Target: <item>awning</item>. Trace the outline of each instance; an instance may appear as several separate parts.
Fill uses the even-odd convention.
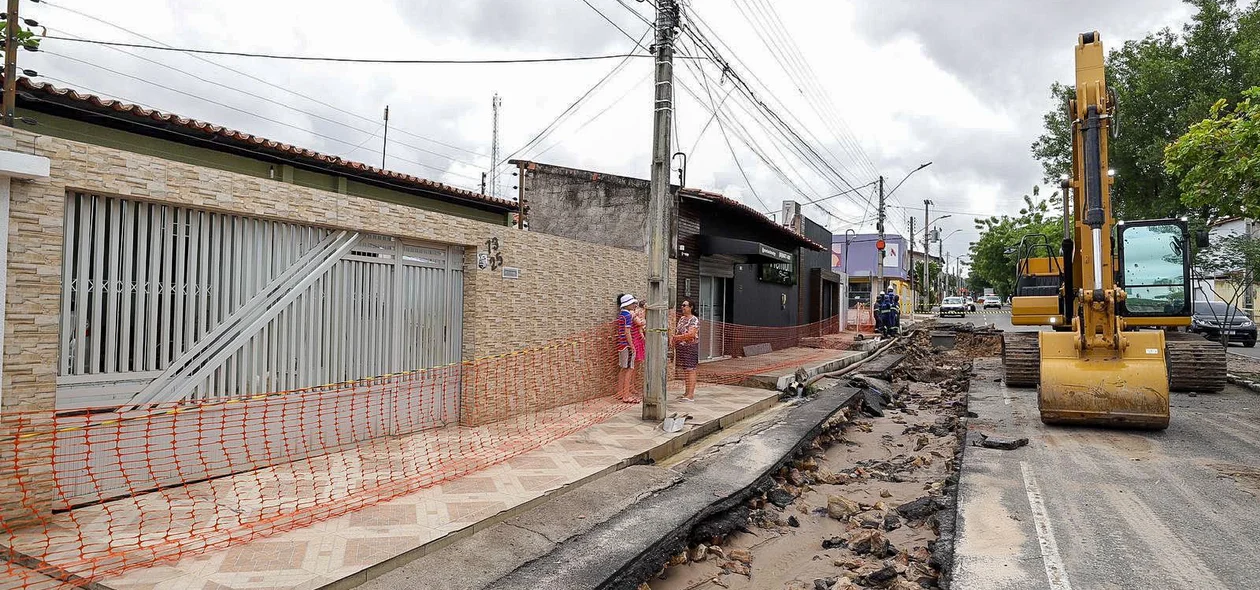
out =
[[[712,236],[700,235],[699,240],[702,255],[717,254],[730,254],[743,255],[770,262],[781,263],[791,263],[794,259],[792,253],[765,245],[759,242]]]

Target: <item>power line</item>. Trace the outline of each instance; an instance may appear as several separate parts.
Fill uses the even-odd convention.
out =
[[[544,139],[566,119],[583,103],[622,69],[629,61],[628,57],[620,62],[558,115],[546,126],[541,130],[527,143],[510,154],[500,162],[494,163],[496,166],[512,159],[531,148]],[[640,45],[642,41],[652,29],[648,29],[638,40],[631,39],[635,41],[636,45]]]
[[[41,50],[42,53],[79,63],[108,72],[112,74],[134,80],[175,93],[225,108],[269,122],[354,148],[360,147],[353,143],[331,136],[320,133],[255,113],[201,96],[180,90],[136,76],[83,60],[49,51]],[[475,181],[479,179],[443,168],[424,163],[395,156],[399,160],[441,172]],[[62,80],[68,85],[88,89],[85,87]],[[56,79],[49,76],[41,76],[50,79]],[[97,92],[87,89],[91,92]]]
[[[769,41],[758,32],[758,35],[773,53],[775,44],[780,48],[779,54],[784,58],[781,63],[789,73],[794,69],[797,75],[803,80],[804,84],[797,84],[798,89],[822,121],[827,126],[842,148],[873,176],[877,176],[878,172],[865,152],[858,143],[842,117],[838,114],[828,92],[820,83],[816,74],[803,54],[772,4],[764,0],[744,0],[748,2],[750,11],[760,10],[767,25],[765,28]],[[757,24],[756,19],[748,19],[755,29]]]
[[[258,58],[280,60],[370,64],[421,65],[477,65],[546,63],[590,61],[637,57],[654,57],[646,54],[612,54],[534,58],[464,59],[398,59],[284,55],[187,48],[76,38],[60,36],[42,36],[41,39],[73,42],[108,46],[123,47],[206,55]]]
[[[684,26],[684,30],[696,44],[700,50],[723,68],[722,74],[731,80],[750,103],[774,128],[788,140],[787,145],[797,151],[803,162],[814,168],[824,179],[828,179],[836,189],[840,189],[842,184],[853,189],[852,184],[814,149],[798,132],[763,101],[751,87],[704,36],[691,27]]]
[[[216,62],[196,54],[184,54],[191,58],[262,84],[275,89],[371,124],[377,124],[377,119],[364,116],[267,80],[242,70]],[[160,45],[172,47],[162,41],[85,12],[71,8],[60,6],[47,0],[41,0],[39,4],[70,13],[118,30],[138,38]],[[489,158],[486,154],[427,137],[393,125],[395,132],[403,134],[438,145],[480,157]]]
[[[40,76],[47,79],[57,81],[67,85],[85,90],[99,96],[112,96],[112,95],[75,82],[52,76]],[[154,149],[155,153],[166,155],[174,159],[187,159],[214,167],[215,163],[191,156],[185,153],[178,154],[160,149]],[[414,190],[414,187],[407,187],[384,179],[375,179],[374,182],[401,190]],[[83,138],[89,142],[100,139],[92,135],[71,130],[62,130],[61,132],[73,134]],[[212,140],[193,137],[193,141],[206,144],[212,147],[221,149],[224,144],[216,143]],[[99,114],[80,107],[69,105],[62,105],[67,108],[90,115]],[[448,183],[440,183],[476,194],[476,190],[467,186]],[[138,102],[133,103],[154,110],[158,110],[154,107]],[[105,115],[111,118],[118,118],[111,115]]]
[[[238,87],[225,84],[199,76],[185,69],[178,68],[116,47],[108,47],[114,51],[217,87],[242,94],[249,97],[272,104],[336,125],[361,133],[368,134],[367,138],[357,147],[361,147],[373,138],[379,137],[380,124],[378,122],[376,131],[371,131],[305,110]],[[395,139],[394,143],[427,154],[473,167],[479,167],[478,164],[401,141]],[[72,59],[53,52],[46,52],[51,54]],[[64,34],[74,35],[64,31],[58,31]]]
[[[573,133],[580,131],[587,126],[600,118],[614,107],[630,96],[631,92],[627,91],[619,96],[611,103],[589,118],[576,128]],[[564,139],[558,139],[544,149],[534,154],[532,158],[538,158],[545,154],[562,143]],[[636,89],[653,76],[654,72],[649,71],[632,86],[630,90]]]
[[[717,40],[749,74],[754,81],[767,93],[795,124],[804,128],[805,134],[815,141],[821,143],[808,126],[804,125],[774,94],[770,89],[716,33],[699,14],[689,10],[685,15],[692,26],[684,26],[684,32],[693,38],[712,61],[722,67],[724,74],[740,85],[751,101],[784,133],[795,137],[810,153],[805,154],[806,161],[813,160],[825,167],[848,187],[853,188],[846,178],[832,167],[807,141],[772,108],[761,100],[753,89],[733,67],[729,60],[725,59],[701,29],[707,29]],[[877,175],[874,168],[870,166],[871,176]],[[830,153],[824,145],[823,150],[836,159],[835,155]],[[856,161],[865,160],[869,165],[869,159],[864,157]],[[825,172],[820,170],[824,178],[829,175]]]

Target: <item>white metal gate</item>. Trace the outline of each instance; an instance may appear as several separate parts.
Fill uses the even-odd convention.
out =
[[[96,408],[140,409],[165,402],[218,401],[447,365],[460,360],[462,331],[462,248],[406,242],[389,237],[333,230],[119,198],[75,193],[67,195],[57,410]],[[61,463],[56,470],[73,479],[76,469],[125,470],[126,455],[120,450],[85,449],[69,439],[57,449],[59,457],[83,457]],[[406,406],[423,407],[424,424],[400,422],[396,429],[416,429],[454,421],[458,397],[444,395],[437,399],[405,399]],[[346,428],[359,417],[342,417],[340,423],[306,423],[309,429]],[[108,496],[107,490],[62,490],[68,497]],[[446,371],[453,383],[444,385],[445,391],[458,391],[459,371]],[[103,473],[82,480],[99,488]],[[314,451],[294,447],[288,459]],[[187,481],[188,473],[172,473],[169,478]],[[399,433],[372,431],[361,438]],[[373,405],[388,413],[393,404]],[[162,474],[154,474],[156,486],[164,483]],[[385,425],[396,422],[367,416]],[[182,427],[171,426],[177,440]]]

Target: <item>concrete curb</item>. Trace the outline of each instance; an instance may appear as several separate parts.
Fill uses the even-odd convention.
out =
[[[549,554],[533,560],[492,584],[490,588],[509,590],[534,590],[538,588],[593,588],[613,590],[632,589],[661,569],[670,556],[685,550],[695,528],[743,504],[769,487],[772,475],[821,432],[826,422],[839,411],[861,400],[857,390],[846,386],[837,386],[822,392],[819,396],[792,409],[782,419],[756,432],[749,433],[705,459],[689,466],[682,481],[651,496],[584,533],[566,541]]]
[[[1226,378],[1227,382],[1247,389],[1253,392],[1260,393],[1260,382],[1257,382],[1244,379],[1232,374],[1227,373]]]

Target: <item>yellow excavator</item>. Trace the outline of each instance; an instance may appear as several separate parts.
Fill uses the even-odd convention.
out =
[[[1098,32],[1080,34],[1076,48],[1076,95],[1066,104],[1073,137],[1072,177],[1063,179],[1064,233],[1060,256],[1043,236],[1031,236],[1020,242],[1011,322],[1018,326],[1051,326],[1051,331],[1006,333],[1003,339],[1004,378],[1009,386],[1037,386],[1041,421],[1050,424],[1080,424],[1159,429],[1169,426],[1169,391],[1221,391],[1225,381],[1225,352],[1219,344],[1179,330],[1189,325],[1192,307],[1189,234],[1184,218],[1117,222],[1113,217],[1110,194],[1113,177],[1108,165],[1108,141],[1115,129],[1116,101],[1105,80],[1103,47]]]

